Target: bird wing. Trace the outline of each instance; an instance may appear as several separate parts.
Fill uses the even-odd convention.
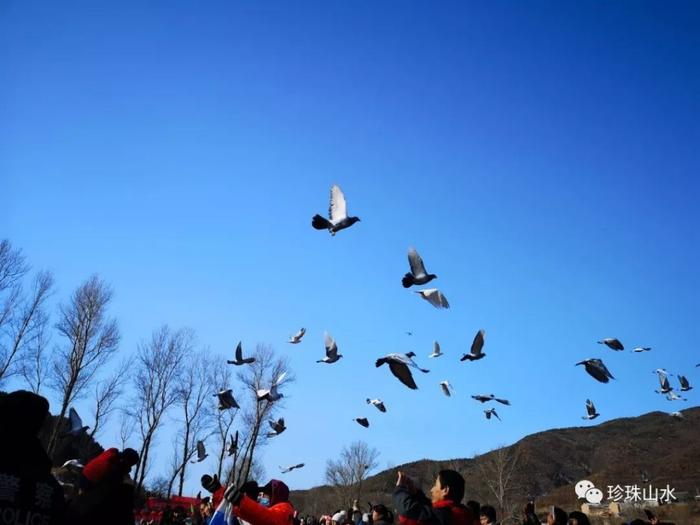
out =
[[[276,386],[281,384],[286,375],[286,371],[284,372],[282,372],[277,378],[273,384],[273,386]]]
[[[198,441],[196,446],[197,450],[197,453],[199,458],[203,458],[206,454],[206,452],[204,444],[202,441]]]
[[[598,372],[598,375],[593,375],[598,379],[604,382],[608,382],[608,377],[614,379],[613,375],[609,371],[603,362],[599,359],[592,359],[590,363],[593,368]],[[603,379],[600,379],[601,375]]]
[[[433,353],[436,355],[440,355],[441,351],[441,349],[439,343],[436,341],[435,340],[433,347]]]
[[[495,401],[502,404],[506,405],[510,405],[510,402],[507,400],[506,399],[494,398]]]
[[[500,420],[500,418],[494,408],[492,412],[495,417]]]
[[[235,358],[237,362],[239,362],[243,360],[242,351],[242,346],[241,342],[239,342],[236,347],[235,352]]]
[[[330,334],[326,333],[324,335],[324,343],[326,355],[328,357],[335,357],[337,354],[337,346],[334,340]]]
[[[442,382],[440,385],[443,392],[446,396],[450,396],[451,394],[448,386],[446,383]]]
[[[475,336],[471,346],[471,351],[470,349],[471,354],[476,356],[480,355],[484,345],[485,337],[485,330],[479,330]]]
[[[341,220],[347,218],[347,209],[345,197],[342,191],[338,185],[332,185],[330,192],[330,197],[329,216],[332,222],[336,222]]]
[[[393,361],[389,361],[389,366],[391,371],[393,375],[399,379],[403,384],[412,389],[417,389],[417,386],[407,365],[403,363]]]
[[[69,410],[69,421],[71,430],[78,430],[82,428],[83,424],[81,419],[75,409],[71,407]]]
[[[425,275],[426,271],[424,265],[423,260],[415,249],[411,247],[408,251],[408,259],[411,271],[414,277],[419,277]]]
[[[661,388],[664,389],[668,389],[670,385],[669,384],[667,376],[664,372],[658,371],[658,376]]]
[[[689,384],[688,380],[684,377],[686,376],[679,375],[678,378],[681,385],[681,388],[688,388]]]
[[[586,399],[586,407],[588,415],[591,416],[595,415],[596,411],[593,403],[590,399]]]

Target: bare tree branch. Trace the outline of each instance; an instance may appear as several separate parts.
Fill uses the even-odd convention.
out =
[[[371,448],[363,441],[356,441],[349,446],[342,448],[339,460],[328,460],[326,468],[326,481],[335,488],[336,496],[340,501],[338,502],[341,507],[348,507],[352,502],[352,498],[362,501],[362,485],[371,470],[377,468],[379,453],[376,448]]]
[[[98,431],[107,421],[109,417],[116,409],[115,403],[122,394],[125,386],[129,378],[128,373],[132,365],[132,361],[128,359],[122,362],[118,369],[107,378],[96,385],[94,392],[94,407],[93,412],[94,422],[89,436],[94,439]]]

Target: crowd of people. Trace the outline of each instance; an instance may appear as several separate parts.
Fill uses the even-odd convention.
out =
[[[239,486],[223,486],[217,477],[205,475],[201,480],[202,487],[211,495],[196,500],[189,510],[179,506],[156,511],[134,510],[134,486],[129,475],[130,471],[139,461],[138,453],[132,449],[107,449],[84,465],[75,460],[67,462],[56,476],[51,461],[37,436],[49,412],[49,402],[44,398],[26,390],[0,395],[0,413],[4,421],[13,424],[0,432],[0,522],[9,525],[221,525],[215,521],[222,506],[228,506],[230,516],[241,525],[496,525],[507,521],[498,516],[494,507],[469,500],[464,505],[465,479],[455,470],[440,470],[427,496],[406,473],[399,471],[391,504],[395,513],[385,504],[376,504],[363,513],[356,503],[351,509],[341,510],[318,517],[298,515],[289,499],[290,490],[285,483],[274,479],[260,487],[256,481],[247,481]],[[568,513],[557,507],[551,507],[544,521],[547,525],[590,525],[589,518],[579,510]],[[518,520],[522,525],[541,525],[533,502],[529,502]],[[663,525],[654,516],[649,521],[635,520],[629,525]]]

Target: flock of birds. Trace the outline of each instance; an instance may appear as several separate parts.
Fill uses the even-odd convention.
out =
[[[328,218],[317,214],[312,217],[312,227],[318,230],[328,230],[332,236],[360,221],[358,217],[348,215],[345,197],[339,186],[333,185],[330,191],[330,202]],[[418,389],[412,370],[428,373],[427,369],[421,368],[414,360],[415,352],[391,353],[376,359],[375,367],[387,365],[390,371],[402,384],[411,389]],[[402,279],[402,287],[423,286],[437,279],[437,275],[427,272],[422,258],[414,248],[409,248],[408,253],[409,270]],[[582,366],[589,375],[601,383],[606,383],[615,378],[600,358],[591,358],[578,362],[575,366]],[[669,377],[674,375],[661,368],[652,372],[658,375],[660,389],[655,392],[666,396],[669,401],[686,400],[670,384]],[[474,337],[469,351],[461,356],[460,361],[476,361],[484,358],[485,330],[479,330]],[[447,309],[450,305],[444,294],[438,288],[425,288],[414,292],[436,308]],[[267,389],[257,389],[257,401],[272,403],[282,398],[283,394],[277,390],[286,376],[282,372]],[[329,365],[339,361],[343,356],[338,351],[338,344],[330,334],[324,333],[325,356],[315,362]],[[220,410],[240,408],[234,397],[231,388],[217,393]],[[233,360],[226,360],[229,365],[241,366],[255,362],[255,357],[243,357],[242,343],[238,342]],[[87,430],[75,410],[71,407],[69,419],[71,428],[69,434],[76,435]],[[509,407],[510,402],[493,394],[477,394],[470,397],[479,403],[495,402]],[[287,429],[284,419],[275,420],[268,420],[271,430],[266,437],[277,437]],[[597,342],[615,351],[624,351],[624,346],[617,338],[606,338]],[[588,398],[585,405],[586,413],[582,418],[586,420],[592,420],[600,416],[593,402]],[[197,459],[191,463],[202,462],[208,456],[204,443],[200,441],[196,445]],[[382,413],[387,413],[387,408],[382,400],[366,398],[366,403],[373,406]],[[448,380],[438,383],[442,393],[449,398],[455,390]],[[287,343],[300,344],[306,333],[306,329],[302,328],[291,336]],[[687,392],[693,388],[684,375],[677,375],[681,392]],[[238,432],[236,432],[228,448],[229,457],[235,455],[238,449]],[[444,355],[437,340],[428,358],[438,358]],[[501,420],[494,407],[483,410],[486,419],[495,418]],[[279,467],[283,474],[303,467],[303,462],[285,467]],[[357,417],[352,420],[367,429],[370,425],[368,417]],[[651,347],[636,347],[631,352],[640,353],[652,351]],[[669,414],[675,418],[684,419],[683,414],[677,411]]]

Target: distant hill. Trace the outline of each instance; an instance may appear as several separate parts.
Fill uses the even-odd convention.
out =
[[[530,435],[510,446],[469,459],[435,460],[425,459],[397,466],[374,475],[363,482],[361,501],[364,509],[368,501],[390,504],[397,470],[404,470],[428,490],[440,468],[452,468],[461,472],[466,480],[466,498],[497,505],[496,498],[485,482],[497,480],[496,471],[499,464],[507,471],[514,456],[519,456],[505,494],[512,507],[521,507],[529,496],[535,496],[539,503],[556,504],[572,509],[578,506],[574,485],[581,479],[589,479],[607,495],[607,485],[644,485],[641,472],[646,471],[653,486],[663,488],[667,483],[677,491],[686,491],[694,495],[700,484],[700,406],[682,411],[686,420],[677,420],[662,412],[653,412],[637,417],[616,419],[594,426],[554,429]],[[323,486],[292,492],[292,501],[302,513],[317,514],[344,507],[333,487]]]

